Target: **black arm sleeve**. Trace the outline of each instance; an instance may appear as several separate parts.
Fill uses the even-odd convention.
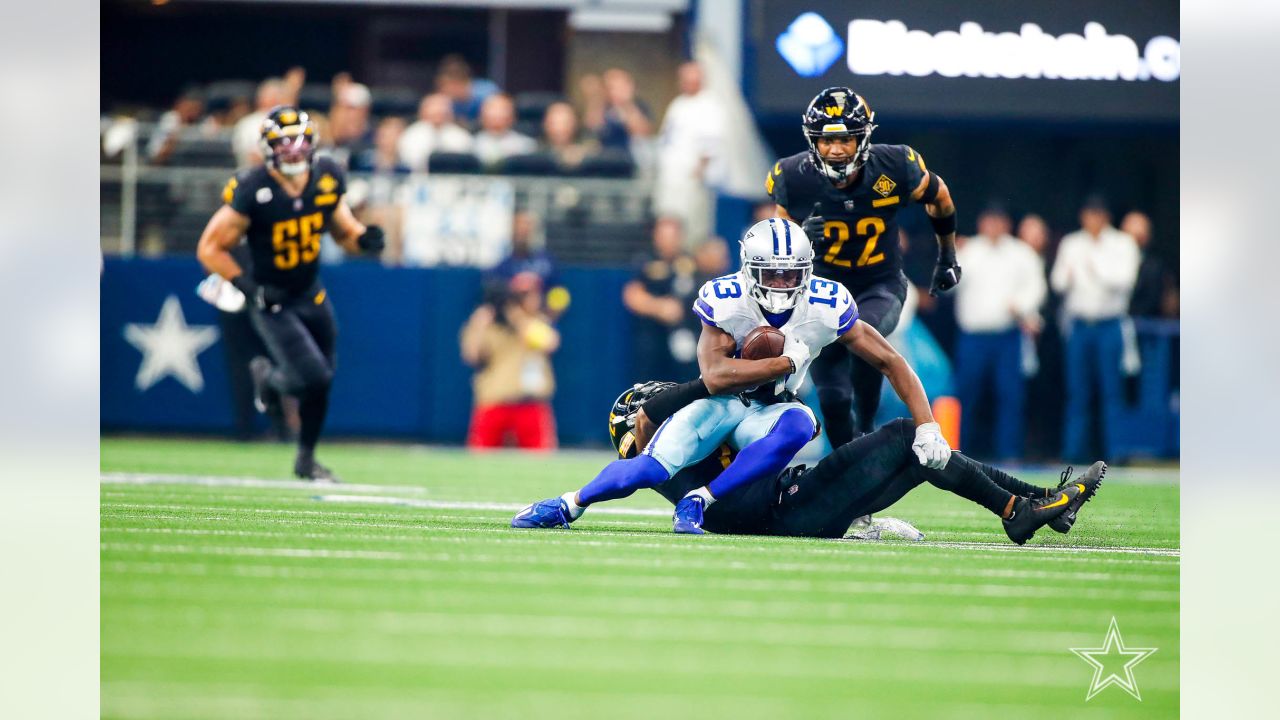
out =
[[[643,409],[647,417],[656,425],[660,424],[679,410],[697,400],[710,397],[710,394],[700,377],[692,381],[670,387],[656,394],[644,404]]]
[[[920,201],[927,204],[935,201],[939,192],[941,183],[941,178],[936,173],[929,171],[928,180]]]

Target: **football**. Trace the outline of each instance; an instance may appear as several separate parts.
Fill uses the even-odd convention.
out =
[[[754,360],[778,357],[783,353],[785,338],[782,332],[769,325],[762,325],[752,330],[745,338],[740,349],[740,355],[742,359]]]

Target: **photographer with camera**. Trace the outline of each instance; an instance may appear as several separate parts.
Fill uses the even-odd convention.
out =
[[[462,359],[476,370],[473,380],[474,409],[467,443],[470,448],[502,448],[510,436],[518,448],[547,450],[556,448],[555,422],[550,402],[554,392],[554,378],[549,357],[559,346],[560,338],[544,311],[542,282],[535,273],[523,272],[516,275],[506,284],[487,287],[485,301],[474,311],[462,330],[460,342]]]

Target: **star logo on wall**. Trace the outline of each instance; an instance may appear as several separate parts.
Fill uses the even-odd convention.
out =
[[[124,338],[143,354],[135,382],[138,391],[145,391],[167,376],[171,376],[195,394],[203,389],[203,377],[198,364],[198,355],[218,339],[219,332],[216,326],[187,326],[179,298],[171,294],[165,299],[155,324],[127,323],[123,332]]]
[[[1133,668],[1148,657],[1156,652],[1159,648],[1143,648],[1125,647],[1115,617],[1113,616],[1102,648],[1070,648],[1072,652],[1094,667],[1094,673],[1086,699],[1087,702],[1104,689],[1113,684],[1118,686],[1141,702],[1141,697],[1133,673]]]

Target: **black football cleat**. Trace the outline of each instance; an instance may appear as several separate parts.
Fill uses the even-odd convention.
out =
[[[1069,503],[1065,512],[1049,522],[1049,527],[1060,533],[1068,533],[1073,526],[1080,508],[1096,494],[1105,476],[1107,469],[1107,464],[1102,461],[1098,461],[1091,465],[1075,482],[1084,485],[1085,489],[1077,498]],[[1060,482],[1056,489],[1060,490],[1070,483],[1070,478],[1073,468],[1069,466],[1062,474]]]
[[[1022,545],[1034,535],[1037,530],[1064,513],[1071,502],[1085,492],[1086,486],[1082,483],[1070,483],[1049,497],[1033,499],[1015,497],[1013,512],[1010,518],[1002,520],[1003,526],[1009,538],[1018,545]]]
[[[269,384],[269,377],[273,367],[269,359],[258,355],[250,361],[249,367],[254,393],[254,404],[258,412],[266,414],[278,410],[280,402],[280,394]]]
[[[311,456],[299,455],[295,461],[294,473],[297,478],[319,483],[340,483],[340,480],[333,471],[318,462]]]

